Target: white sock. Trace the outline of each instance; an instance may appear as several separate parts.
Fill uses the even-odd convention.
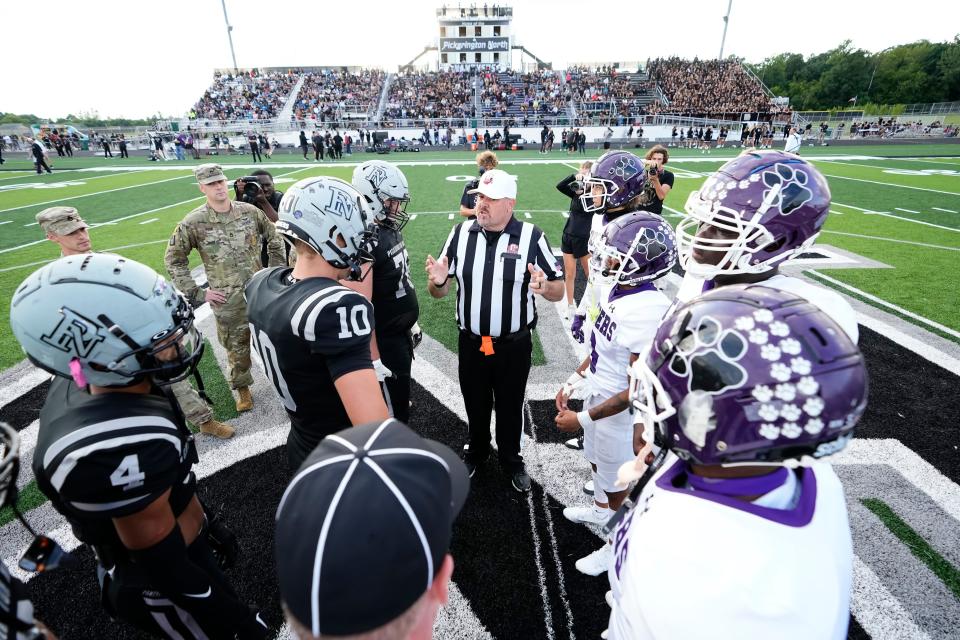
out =
[[[595,503],[608,503],[607,497],[605,492],[600,486],[599,480],[598,476],[596,472],[592,472],[592,478],[594,485],[594,497]]]

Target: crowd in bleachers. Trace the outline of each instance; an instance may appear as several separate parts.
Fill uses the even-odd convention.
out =
[[[552,71],[541,71],[532,73],[502,72],[486,71],[482,76],[482,87],[480,97],[484,115],[491,117],[512,117],[519,123],[543,116],[556,116],[563,113],[567,104],[567,97],[561,86],[560,78]]]
[[[774,106],[757,80],[746,72],[738,61],[724,60],[690,61],[674,57],[654,60],[648,63],[647,70],[652,80],[658,84],[670,102],[667,106],[656,103],[650,105],[650,112],[671,113],[701,117],[721,117],[725,114],[752,112],[768,113],[784,111],[784,107]]]
[[[453,118],[465,118],[474,116],[474,76],[465,72],[419,72],[398,75],[394,78],[382,118],[389,120],[406,119]]]
[[[299,73],[294,71],[276,72],[262,72],[256,69],[234,73],[215,72],[213,84],[195,105],[190,115],[194,119],[225,120],[262,120],[276,117],[299,78]]]
[[[343,70],[325,69],[308,73],[295,101],[291,119],[299,121],[314,120],[321,122],[338,119],[344,113],[360,113],[370,115],[376,110],[386,74],[382,71],[365,69],[356,74]]]
[[[581,115],[602,114],[605,122],[615,122],[622,124],[630,118],[646,113],[646,106],[657,83],[636,74],[620,72],[617,68],[607,67],[591,68],[577,66],[567,69],[566,76],[569,97],[577,102]]]

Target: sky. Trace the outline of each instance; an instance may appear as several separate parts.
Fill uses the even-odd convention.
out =
[[[4,24],[21,26],[5,29],[0,58],[0,112],[32,113],[49,118],[95,111],[103,117],[183,116],[211,84],[213,69],[232,67],[221,0],[165,0],[162,4],[140,0],[45,0],[39,8],[27,2],[4,2]],[[225,0],[239,67],[352,65],[376,66],[393,72],[435,41],[438,33],[435,11],[443,3],[421,0],[368,0],[335,4],[325,0]],[[718,56],[728,0],[670,0],[666,2],[591,0],[514,0],[513,40],[558,69],[577,62],[636,61],[668,56],[714,58]],[[915,40],[948,41],[960,32],[960,2],[933,0],[846,2],[834,0],[808,0],[790,5],[789,13],[770,0],[733,0],[723,55],[737,55],[753,63],[786,51],[808,55],[829,50],[849,38],[854,46],[873,52]]]

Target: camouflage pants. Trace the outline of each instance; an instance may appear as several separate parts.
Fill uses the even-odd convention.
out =
[[[253,378],[251,373],[250,334],[245,301],[242,288],[231,292],[224,292],[227,296],[226,303],[212,307],[213,312],[216,322],[218,338],[221,344],[227,352],[229,369],[228,378],[232,390],[253,385]]]
[[[197,426],[213,418],[213,412],[212,407],[205,402],[199,395],[196,389],[186,379],[171,385],[171,389],[175,396],[187,420]]]

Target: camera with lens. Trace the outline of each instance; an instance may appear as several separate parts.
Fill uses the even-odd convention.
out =
[[[238,179],[234,185],[236,199],[253,205],[262,192],[257,176],[245,176]],[[240,186],[241,182],[243,186],[242,192]]]
[[[661,171],[658,165],[654,163],[646,165],[646,171],[649,176],[660,175]]]

